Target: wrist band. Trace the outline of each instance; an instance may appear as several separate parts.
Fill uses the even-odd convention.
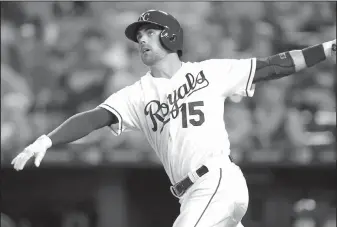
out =
[[[47,149],[51,147],[52,146],[52,142],[50,138],[46,135],[42,135],[36,140],[39,141],[45,146],[46,146]]]
[[[313,46],[303,49],[302,51],[307,67],[310,67],[326,59],[326,57],[322,43],[318,45]]]

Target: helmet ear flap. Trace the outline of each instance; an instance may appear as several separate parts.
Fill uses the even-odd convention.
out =
[[[172,35],[170,32],[170,28],[166,27],[165,27],[163,31],[161,32],[160,36],[160,40],[164,48],[168,50],[172,51],[172,46],[174,46],[178,38],[176,34],[173,33]]]

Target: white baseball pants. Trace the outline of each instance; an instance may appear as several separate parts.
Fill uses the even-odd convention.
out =
[[[225,158],[219,157],[205,164],[210,171],[197,180],[186,192],[180,199],[180,213],[174,223],[173,227],[243,227],[241,221],[247,210],[249,201],[249,194],[245,178],[240,168],[229,160],[223,161]]]

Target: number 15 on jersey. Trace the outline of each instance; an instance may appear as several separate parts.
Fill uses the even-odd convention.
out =
[[[204,106],[204,102],[202,101],[197,101],[193,102],[183,103],[180,108],[181,108],[182,118],[182,128],[187,128],[188,126],[188,120],[190,124],[194,126],[200,126],[204,123],[205,119],[204,112],[203,114],[202,107]],[[188,112],[187,110],[188,108]]]

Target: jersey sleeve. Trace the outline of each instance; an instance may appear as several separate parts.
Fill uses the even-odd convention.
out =
[[[253,79],[255,74],[256,66],[256,58],[251,58],[249,59],[211,59],[203,62],[203,66],[206,75],[209,75],[210,80],[212,80],[216,87],[220,90],[221,94],[225,96],[238,95],[250,97],[254,96],[255,86],[253,83]]]
[[[138,81],[134,84],[126,87],[122,89],[108,97],[105,101],[98,106],[107,110],[114,114],[118,119],[118,123],[109,126],[113,134],[117,136],[121,134],[122,132],[127,131],[135,131],[140,129],[140,121],[137,114],[137,110],[140,104],[140,86]]]

